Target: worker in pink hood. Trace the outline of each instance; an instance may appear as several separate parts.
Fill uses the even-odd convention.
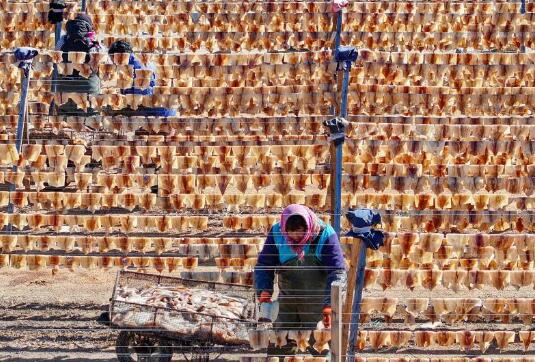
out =
[[[267,237],[255,268],[255,286],[260,303],[270,303],[274,287],[275,274],[278,276],[278,294],[279,313],[274,325],[274,329],[305,329],[314,330],[320,320],[329,329],[331,312],[330,301],[331,282],[345,277],[345,261],[338,237],[333,228],[317,217],[314,212],[307,207],[302,205],[292,204],[285,208],[282,213],[280,222],[273,225]],[[271,349],[273,355],[291,355],[297,352],[296,342],[289,340],[288,345],[280,349]]]

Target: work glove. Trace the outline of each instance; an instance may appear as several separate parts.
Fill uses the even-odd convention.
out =
[[[324,326],[326,329],[331,328],[331,320],[332,308],[329,306],[325,306],[322,311],[323,317],[322,321]]]
[[[272,301],[271,297],[271,293],[267,291],[262,291],[259,296],[259,303],[271,303]]]
[[[51,0],[50,5],[49,3],[48,21],[53,24],[59,23],[63,21],[64,10],[66,7],[65,1],[63,0]]]

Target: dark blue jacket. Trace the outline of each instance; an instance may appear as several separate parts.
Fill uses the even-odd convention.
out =
[[[153,89],[156,84],[156,69],[152,64],[148,66],[143,66],[143,64],[137,60],[133,54],[131,54],[129,60],[129,65],[133,66],[133,70],[151,70],[152,74],[150,82],[149,87],[144,89],[134,87],[135,71],[134,72],[132,83],[132,87],[123,89],[121,89],[121,93],[124,94],[152,95],[154,91]],[[167,117],[171,117],[176,116],[176,110],[169,109],[162,107],[141,107],[133,112],[137,116],[144,116]]]

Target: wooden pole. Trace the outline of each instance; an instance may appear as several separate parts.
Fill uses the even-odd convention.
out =
[[[345,351],[342,347],[342,313],[341,313],[343,305],[342,302],[342,294],[343,286],[342,282],[338,281],[331,284],[331,306],[332,310],[331,331],[331,343],[330,347],[331,351],[331,362],[342,362],[344,357]]]
[[[356,276],[356,280],[354,288],[353,305],[352,304],[349,332],[346,362],[355,362],[355,348],[358,341],[358,333],[361,310],[362,294],[364,287],[366,260],[366,253],[367,249],[365,244],[361,240],[359,253],[357,259]]]
[[[357,276],[357,270],[360,260],[361,248],[365,248],[365,246],[361,240],[355,237],[351,246],[351,253],[350,264],[347,279],[347,289],[345,301],[342,314],[342,349],[345,356],[348,346],[348,341],[350,328],[352,310],[354,294]]]

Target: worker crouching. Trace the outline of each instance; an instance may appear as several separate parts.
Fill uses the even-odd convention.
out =
[[[332,282],[345,277],[345,266],[344,255],[337,235],[332,227],[321,220],[306,206],[292,204],[285,208],[281,216],[281,221],[273,226],[268,235],[255,268],[255,286],[260,303],[271,303],[273,291],[275,274],[278,280],[278,293],[279,313],[272,327],[277,330],[313,330],[317,328],[318,322],[322,321],[325,328],[330,328],[331,320],[331,312],[330,295]],[[294,355],[297,349],[295,341],[288,340],[288,345],[281,348],[268,348],[268,355]]]

